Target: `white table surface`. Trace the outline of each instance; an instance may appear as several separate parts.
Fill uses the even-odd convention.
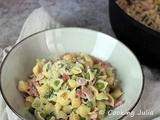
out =
[[[103,32],[112,36],[115,37],[110,24],[108,10],[108,0],[45,0],[0,0],[0,65],[2,61],[2,51],[6,46],[13,45],[16,41],[20,33],[23,24],[28,16],[33,10],[42,6],[46,7],[55,18],[65,26],[75,26],[88,28],[99,31]],[[157,96],[159,96],[160,76],[160,70],[154,67],[148,66],[147,65],[147,69],[143,64],[142,67],[144,69],[145,77],[146,78],[144,90],[140,101],[133,111],[136,114],[132,117],[133,116],[128,116],[123,119],[132,120],[149,120],[157,117],[160,116],[160,107],[159,103],[160,97]],[[148,115],[137,115],[137,113],[141,110],[144,112],[148,113]],[[153,112],[153,115],[149,115],[149,113]],[[152,74],[150,72],[151,70]]]

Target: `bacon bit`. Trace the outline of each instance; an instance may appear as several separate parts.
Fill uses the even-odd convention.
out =
[[[125,101],[121,100],[115,103],[115,105],[110,109],[114,109],[122,105],[122,103],[123,105]]]
[[[31,95],[36,96],[40,95],[38,93],[37,88],[39,85],[39,83],[37,82],[29,82],[29,93],[30,91]]]
[[[69,75],[68,75],[64,73],[61,74],[62,76],[65,80],[69,80],[70,79]]]
[[[38,81],[44,78],[44,75],[41,73],[39,73],[36,78],[36,81]]]
[[[84,86],[87,82],[88,81],[84,78],[79,78],[81,79],[78,79],[77,83],[82,86]]]
[[[98,64],[100,61],[100,59],[93,57],[92,60],[93,60],[93,64]]]

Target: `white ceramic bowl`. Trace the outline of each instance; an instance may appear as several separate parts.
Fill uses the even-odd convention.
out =
[[[138,61],[134,54],[123,44],[119,41],[105,34],[91,30],[79,28],[58,28],[41,32],[28,37],[16,45],[12,49],[4,60],[1,67],[0,76],[0,81],[1,91],[4,98],[7,104],[15,114],[17,114],[20,118],[28,120],[33,120],[35,119],[29,112],[24,109],[24,100],[22,95],[17,89],[17,87],[19,80],[26,80],[28,75],[31,71],[36,62],[36,58],[43,58],[50,59],[54,57],[55,55],[64,53],[69,52],[73,53],[76,52],[83,52],[101,59],[101,60],[108,61],[116,70],[116,75],[117,79],[122,81],[120,85],[125,94],[120,98],[126,102],[120,107],[116,108],[113,113],[117,113],[115,111],[125,111],[123,112],[131,111],[135,106],[139,100],[143,89],[143,77],[142,70]],[[109,115],[104,119],[113,120],[118,119],[124,116],[122,113],[121,114]]]

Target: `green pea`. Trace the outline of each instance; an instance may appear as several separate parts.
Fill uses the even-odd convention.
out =
[[[84,77],[87,79],[90,79],[90,77],[89,73],[86,73]]]
[[[104,88],[104,84],[102,83],[97,83],[98,90],[99,89],[103,89]]]
[[[95,70],[97,74],[100,72],[100,69],[96,67],[97,68],[93,68],[93,70]]]
[[[93,106],[93,103],[90,101],[87,102],[87,107],[89,107],[89,108]]]
[[[51,88],[47,89],[46,93],[43,97],[47,99],[48,98],[52,95],[53,91],[53,88],[49,87]]]
[[[60,84],[60,81],[57,80],[53,83],[57,86]]]

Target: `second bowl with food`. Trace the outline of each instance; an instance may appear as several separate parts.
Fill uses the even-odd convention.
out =
[[[159,21],[159,8],[160,4],[158,1],[150,0],[109,0],[109,7],[110,21],[115,34],[116,34],[117,38],[125,44],[133,51],[140,61],[141,63],[151,65],[156,67],[160,67],[159,61],[160,59],[160,43],[159,38],[160,40],[159,26],[160,28]]]

